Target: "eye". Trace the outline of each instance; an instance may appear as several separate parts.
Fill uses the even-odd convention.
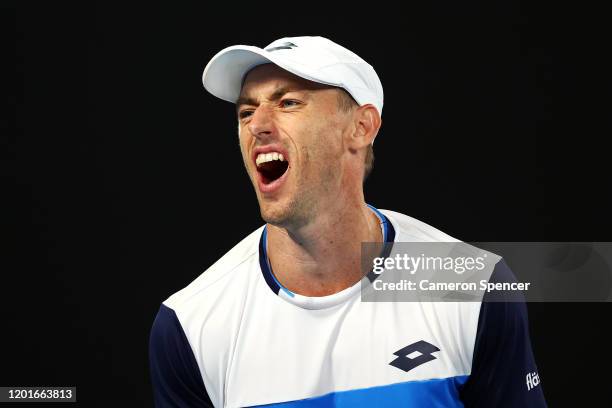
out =
[[[287,108],[299,105],[300,103],[299,101],[288,99],[281,101],[281,105],[286,108]]]
[[[242,119],[246,118],[252,115],[253,111],[251,110],[243,110],[239,112],[239,118]]]

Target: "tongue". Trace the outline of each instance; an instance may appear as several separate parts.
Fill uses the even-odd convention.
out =
[[[268,184],[281,177],[286,171],[288,167],[288,162],[284,161],[274,160],[269,162],[263,163],[258,167],[258,171],[262,174],[264,183]]]

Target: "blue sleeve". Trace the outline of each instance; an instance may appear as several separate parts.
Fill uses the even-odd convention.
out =
[[[150,369],[153,391],[155,407],[214,407],[206,391],[195,357],[181,325],[174,311],[162,304],[158,312],[152,327],[149,344],[149,351]]]
[[[527,309],[522,295],[515,292],[500,295],[513,297],[513,301],[499,301],[504,298],[495,299],[495,295],[485,294],[481,307],[474,351],[471,375],[461,391],[461,397],[466,407],[546,407],[545,401],[531,345],[528,327]],[[502,259],[497,264],[489,282],[517,282],[506,262]]]

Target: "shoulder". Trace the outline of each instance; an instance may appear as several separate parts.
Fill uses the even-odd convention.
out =
[[[459,240],[426,223],[404,214],[389,210],[379,210],[390,220],[396,231],[396,241],[411,241],[440,242],[454,242]]]
[[[216,357],[228,354],[238,332],[246,301],[257,287],[256,283],[260,281],[259,270],[259,244],[263,226],[247,236],[187,286],[172,295],[162,303],[152,328],[150,338],[150,357],[156,400],[162,406],[179,401],[181,406],[214,406],[210,401],[222,401],[222,397],[217,391],[222,383],[227,361]],[[193,404],[184,401],[193,400]]]
[[[241,275],[246,274],[252,269],[252,262],[258,262],[260,236],[264,227],[262,226],[251,233],[226,253],[216,262],[202,273],[186,287],[171,295],[168,299],[163,302],[164,305],[178,312],[182,309],[188,308],[191,304],[220,295],[229,284],[237,281],[247,285],[247,281],[240,279]]]

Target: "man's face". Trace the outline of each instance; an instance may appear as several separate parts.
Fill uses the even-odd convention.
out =
[[[246,76],[237,105],[241,151],[246,168],[255,188],[262,217],[266,222],[283,227],[297,227],[305,225],[323,208],[342,198],[343,163],[345,152],[343,134],[352,128],[351,114],[338,110],[338,90],[300,78],[271,64],[255,67]]]

